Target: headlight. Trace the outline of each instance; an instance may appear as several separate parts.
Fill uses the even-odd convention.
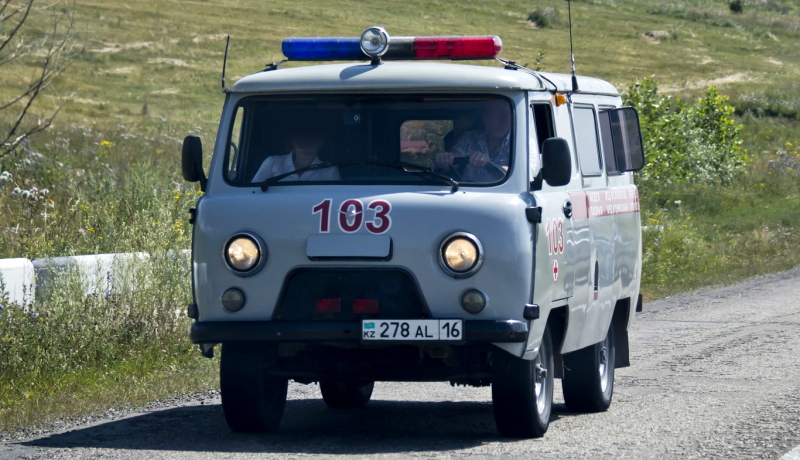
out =
[[[247,275],[252,274],[263,265],[266,255],[263,250],[264,247],[260,240],[254,236],[249,234],[237,234],[230,238],[226,244],[224,250],[224,257],[230,268],[234,270],[237,274]]]
[[[440,264],[447,273],[457,278],[472,276],[479,268],[483,259],[483,251],[479,241],[475,236],[468,233],[458,232],[447,237],[443,242],[440,248],[439,258]]]

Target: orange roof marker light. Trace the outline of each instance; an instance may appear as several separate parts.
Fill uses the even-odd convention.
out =
[[[567,98],[564,94],[556,93],[558,94],[554,94],[551,100],[555,103],[556,107],[559,107],[567,102]]]

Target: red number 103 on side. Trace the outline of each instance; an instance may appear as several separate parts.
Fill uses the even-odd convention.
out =
[[[364,225],[369,233],[377,234],[385,233],[391,226],[391,204],[384,200],[376,200],[369,202],[365,208],[363,203],[357,199],[349,199],[342,202],[338,209],[336,221],[340,230],[345,233],[355,233]],[[312,215],[316,214],[320,215],[319,229],[320,233],[330,233],[331,223],[332,199],[326,199],[312,207]]]

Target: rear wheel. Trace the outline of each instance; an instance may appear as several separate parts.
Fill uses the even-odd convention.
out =
[[[552,343],[549,328],[546,328],[543,336],[538,355],[534,360],[524,360],[501,350],[493,352],[492,373],[492,396],[495,419],[499,431],[503,436],[533,438],[543,437],[548,428],[552,408],[554,373],[554,363]]]
[[[279,426],[284,410],[287,394],[288,382],[286,378],[275,377],[267,375],[267,354],[264,349],[254,344],[223,344],[221,352],[220,367],[220,385],[222,402],[225,419],[230,429],[236,432],[272,432]]]
[[[610,406],[613,394],[615,367],[615,347],[613,329],[613,325],[611,325],[605,338],[602,342],[568,354],[563,356],[564,368],[564,373],[562,381],[563,394],[567,408],[572,411],[583,412],[601,412],[607,410]]]
[[[369,402],[374,388],[374,382],[348,382],[329,380],[324,380],[320,382],[320,388],[324,402],[331,408],[340,409],[362,408]]]

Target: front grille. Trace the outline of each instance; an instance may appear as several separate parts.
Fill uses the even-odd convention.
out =
[[[417,283],[409,273],[401,269],[333,269],[306,268],[295,270],[287,275],[273,319],[287,321],[353,321],[365,318],[399,319],[430,318],[429,311],[423,300]],[[379,313],[368,315],[355,314],[351,311],[354,299],[378,299]],[[341,299],[341,313],[316,314],[316,299]]]

